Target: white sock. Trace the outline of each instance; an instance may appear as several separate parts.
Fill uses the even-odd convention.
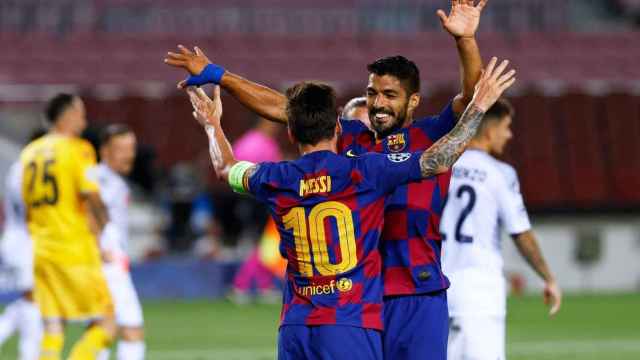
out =
[[[103,349],[99,354],[97,358],[97,360],[109,360],[110,354],[110,349]]]
[[[142,341],[124,341],[122,340],[118,342],[117,351],[117,360],[143,360],[145,355],[145,343]]]
[[[20,360],[37,360],[39,355],[40,345],[43,332],[43,326],[38,307],[32,302],[21,298],[19,305],[19,320],[18,329],[20,333],[19,348]]]
[[[18,325],[20,308],[20,301],[23,299],[18,299],[9,304],[5,309],[4,313],[0,317],[0,345],[4,343],[16,330]]]

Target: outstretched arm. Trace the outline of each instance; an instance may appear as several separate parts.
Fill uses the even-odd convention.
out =
[[[448,16],[443,10],[438,10],[437,14],[441,21],[443,28],[454,37],[460,61],[461,83],[461,93],[456,96],[452,105],[454,112],[458,115],[463,112],[473,96],[475,85],[480,78],[482,66],[482,61],[479,48],[475,38],[475,34],[479,24],[481,13],[488,0],[479,0],[476,6],[475,0],[452,0],[451,10]]]
[[[188,79],[179,82],[177,87],[182,88],[189,86],[200,86],[210,82],[221,86],[251,111],[269,120],[285,123],[287,122],[286,109],[286,97],[278,91],[250,81],[230,72],[219,66],[212,63],[199,48],[195,47],[193,52],[179,44],[179,53],[168,52],[164,62],[169,65],[184,69],[192,75]]]
[[[496,68],[497,59],[493,57],[476,85],[473,98],[455,127],[446,135],[439,140],[423,153],[420,160],[421,169],[423,177],[429,177],[447,171],[460,156],[471,139],[475,134],[486,111],[496,102],[503,92],[515,82],[515,70],[511,70],[503,74],[508,64],[506,59]]]
[[[545,286],[543,295],[545,304],[550,306],[549,314],[554,315],[559,311],[562,299],[562,293],[559,287],[550,271],[546,262],[539,248],[538,243],[533,232],[530,230],[513,236],[514,241],[521,255],[525,258],[528,263],[545,282]]]

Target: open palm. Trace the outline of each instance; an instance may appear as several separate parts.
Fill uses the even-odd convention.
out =
[[[455,37],[473,37],[478,27],[481,13],[488,0],[480,0],[476,5],[474,0],[452,0],[452,5],[448,17],[443,10],[438,10],[437,13],[445,30]]]

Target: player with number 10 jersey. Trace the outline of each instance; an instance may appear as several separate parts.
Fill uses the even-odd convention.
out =
[[[212,101],[200,90],[188,89],[197,119],[204,125],[209,137],[211,158],[218,177],[228,181],[234,191],[250,193],[268,205],[281,234],[281,252],[289,260],[279,336],[279,359],[382,359],[382,339],[379,330],[383,330],[382,307],[382,265],[378,245],[381,234],[387,195],[403,184],[448,171],[474,133],[484,112],[513,81],[513,71],[500,76],[508,62],[503,62],[492,75],[496,61],[495,57],[477,86],[477,94],[453,130],[423,153],[368,154],[352,157],[338,156],[337,145],[342,125],[337,121],[334,90],[327,85],[304,81],[287,90],[288,132],[302,156],[295,161],[254,164],[236,161],[220,125],[221,103],[217,86]]]

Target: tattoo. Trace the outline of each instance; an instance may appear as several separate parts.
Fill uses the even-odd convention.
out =
[[[465,111],[456,125],[449,133],[439,140],[423,153],[420,160],[420,164],[423,177],[430,177],[448,170],[455,162],[462,153],[469,142],[476,132],[484,115],[483,111],[472,103]]]

